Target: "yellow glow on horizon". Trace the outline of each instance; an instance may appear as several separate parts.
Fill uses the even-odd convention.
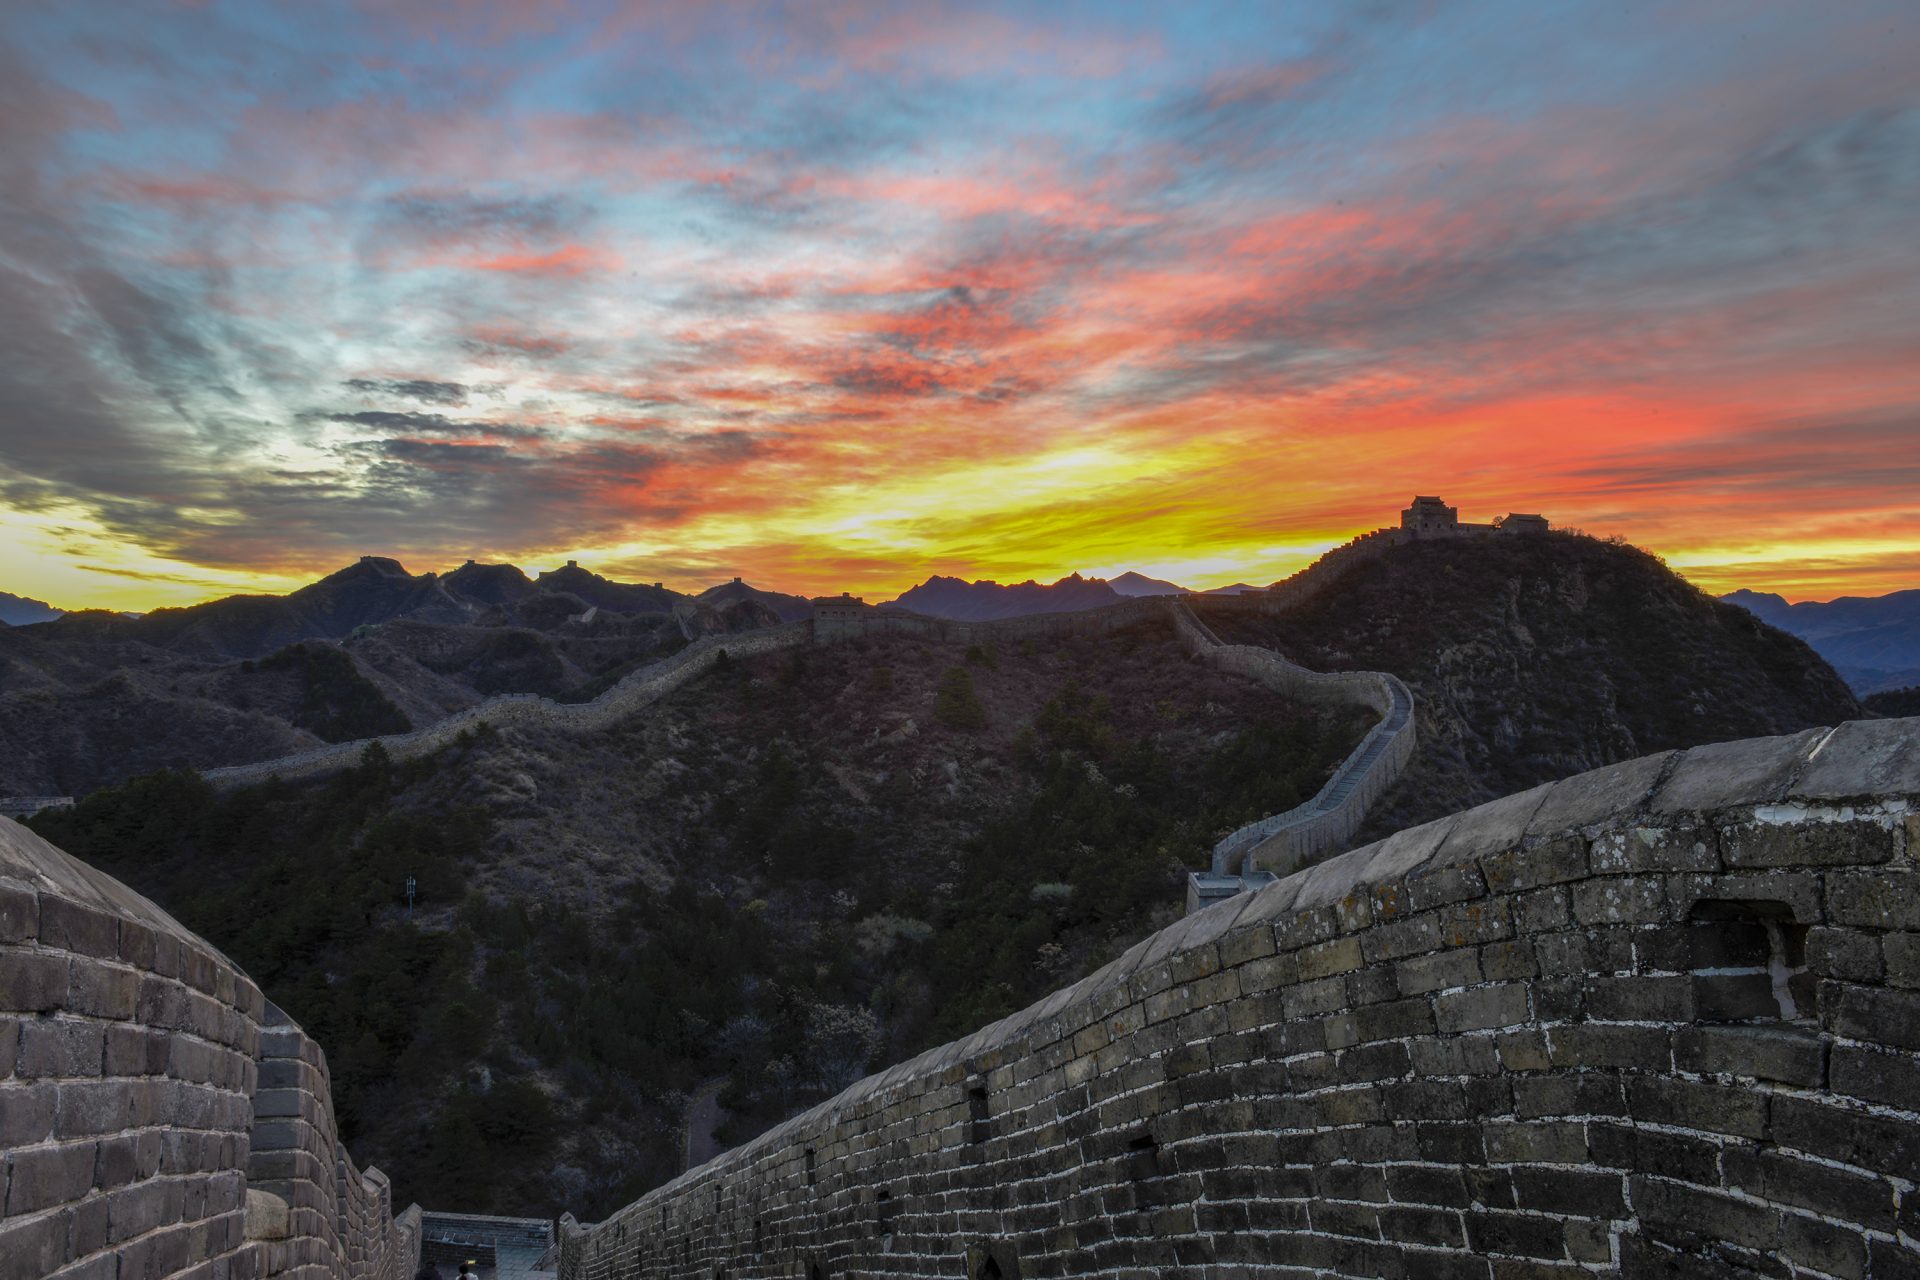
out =
[[[0,559],[6,567],[0,590],[44,601],[60,610],[101,609],[142,612],[165,606],[191,604],[219,596],[244,593],[286,593],[313,580],[298,574],[212,569],[162,557],[120,539],[77,503],[30,511],[0,505]]]
[[[1260,586],[1284,578],[1356,534],[1393,521],[1399,502],[1383,497],[1368,519],[1298,537],[1221,540],[1219,512],[1177,510],[1128,522],[1127,513],[1149,506],[1166,477],[1219,465],[1217,441],[1151,449],[1084,443],[1023,460],[961,461],[861,484],[823,485],[799,502],[767,512],[699,515],[669,533],[609,546],[541,550],[505,556],[533,577],[571,558],[614,577],[653,581],[693,594],[736,573],[766,589],[805,594],[850,590],[876,600],[890,598],[935,572],[973,578],[1052,581],[1073,572],[1109,580],[1130,570],[1200,591],[1241,581]],[[239,593],[288,593],[336,568],[251,571],[190,565],[122,540],[78,504],[30,511],[0,506],[0,589],[67,609],[101,608],[139,612]],[[1896,537],[1795,537],[1783,528],[1780,540],[1649,547],[1696,585],[1716,595],[1741,587],[1777,592],[1792,601],[1911,588],[1920,547]],[[1084,528],[1061,516],[1068,511],[1101,513],[1104,522]],[[413,570],[453,568],[465,555],[449,553],[444,564],[408,564]],[[681,567],[617,571],[622,564]],[[394,554],[394,548],[366,547],[366,554]]]

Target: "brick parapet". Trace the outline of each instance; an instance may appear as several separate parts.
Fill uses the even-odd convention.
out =
[[[159,1280],[174,1276],[254,1278],[299,1275],[398,1280],[411,1274],[407,1235],[395,1232],[384,1184],[359,1194],[346,1249],[341,1247],[337,1214],[331,1251],[246,1234],[250,1163],[271,1156],[259,1139],[284,1115],[331,1137],[334,1125],[330,1098],[310,1080],[297,1100],[282,1084],[274,1048],[289,1032],[267,1025],[269,1007],[258,987],[224,957],[153,903],[11,822],[0,818],[0,1280]],[[301,1049],[299,1063],[325,1085],[324,1056]],[[298,1207],[314,1227],[327,1207],[302,1201]],[[329,1185],[340,1150],[326,1152]],[[344,1265],[349,1254],[369,1260],[357,1270]]]
[[[726,1275],[980,1275],[990,1258],[1002,1275],[1464,1276],[1500,1280],[1593,1275],[1907,1277],[1920,1268],[1913,1200],[1920,1154],[1920,721],[1851,722],[1837,729],[1666,753],[1546,785],[1368,845],[1186,918],[1081,982],[969,1037],[877,1075],[592,1225],[562,1224],[565,1280]]]

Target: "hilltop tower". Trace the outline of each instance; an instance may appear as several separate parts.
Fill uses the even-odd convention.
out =
[[[812,623],[814,644],[830,643],[835,640],[856,637],[862,633],[862,618],[871,611],[862,598],[844,592],[837,596],[823,596],[812,599]]]
[[[1401,529],[1416,535],[1450,534],[1458,532],[1460,527],[1457,508],[1445,504],[1442,498],[1435,496],[1415,496],[1411,506],[1401,512]]]

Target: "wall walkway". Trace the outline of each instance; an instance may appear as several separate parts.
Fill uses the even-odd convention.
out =
[[[0,1280],[160,1280],[173,1276],[207,1280],[409,1280],[419,1259],[419,1210],[395,1216],[385,1175],[356,1166],[336,1136],[324,1054],[228,960],[146,899],[11,822],[0,818]]]
[[[803,1276],[1306,1276],[1521,1280],[1592,1276],[1909,1278],[1920,1271],[1920,720],[1878,721],[1655,755],[1536,788],[1357,849],[1181,920],[1081,982],[973,1035],[875,1076],[589,1227],[562,1220],[562,1273],[567,1280]]]

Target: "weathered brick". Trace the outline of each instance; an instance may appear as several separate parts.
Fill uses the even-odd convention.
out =
[[[1333,912],[1323,907],[1298,912],[1276,919],[1273,928],[1276,951],[1291,951],[1332,937],[1338,932]]]
[[[1513,1175],[1516,1199],[1520,1208],[1580,1217],[1619,1218],[1627,1216],[1624,1178],[1616,1173],[1558,1168],[1525,1168],[1515,1170]]]
[[[23,1022],[20,1031],[20,1048],[15,1073],[22,1077],[58,1077],[99,1076],[102,1070],[104,1029],[100,1023],[73,1019],[44,1017]]]
[[[1298,954],[1300,978],[1307,981],[1347,972],[1360,968],[1363,962],[1359,937],[1349,935],[1304,948]]]
[[[1524,983],[1505,983],[1442,993],[1434,999],[1435,1023],[1440,1031],[1450,1033],[1521,1026],[1530,1020],[1528,985]]]
[[[129,1020],[134,1014],[139,986],[139,977],[135,970],[76,956],[71,962],[68,1007],[74,1013],[113,1020]]]
[[[1480,967],[1488,981],[1508,981],[1529,979],[1538,976],[1539,966],[1531,939],[1523,938],[1511,941],[1491,943],[1479,949]]]
[[[1831,1086],[1834,1092],[1912,1112],[1920,1111],[1920,1062],[1912,1055],[1850,1045],[1836,1045],[1831,1052],[1829,1071]]]
[[[1486,896],[1487,886],[1480,869],[1472,863],[1423,868],[1410,875],[1405,882],[1412,910],[1423,911],[1441,906]]]
[[[1845,926],[1920,931],[1920,875],[1887,871],[1843,871],[1829,874],[1826,879],[1826,915],[1829,923]]]
[[[1567,835],[1548,840],[1528,848],[1510,849],[1481,857],[1478,862],[1488,889],[1494,893],[1511,893],[1585,878],[1589,874],[1587,841],[1579,836]]]
[[[0,1221],[0,1280],[43,1280],[59,1269],[66,1256],[69,1224],[65,1215],[47,1214],[19,1221]]]
[[[1779,1234],[1779,1212],[1732,1197],[1657,1178],[1636,1175],[1630,1179],[1630,1199],[1643,1222],[1656,1232],[1703,1233],[1757,1250],[1769,1250],[1776,1246]]]
[[[65,1005],[69,978],[68,957],[53,953],[7,949],[0,951],[0,1008],[15,1013],[36,1013],[53,1011]]]
[[[1678,1022],[1689,1020],[1692,1012],[1692,980],[1684,975],[1657,975],[1653,976],[1597,977],[1587,980],[1583,1006],[1588,1017],[1603,1021]]]
[[[96,1157],[96,1144],[89,1141],[51,1146],[41,1146],[12,1151],[6,1156],[7,1178],[6,1217],[16,1217],[79,1200],[93,1185]]]
[[[1664,881],[1656,877],[1634,876],[1614,876],[1591,879],[1573,886],[1573,913],[1576,920],[1584,924],[1649,923],[1665,921],[1671,914]]]
[[[1712,872],[1720,869],[1717,835],[1711,827],[1683,825],[1674,827],[1632,827],[1597,835],[1591,844],[1590,859],[1594,874],[1614,874],[1650,871],[1689,871]]]
[[[1885,863],[1892,860],[1898,850],[1898,832],[1891,826],[1868,821],[1818,821],[1786,823],[1776,822],[1734,823],[1720,829],[1722,854],[1729,868],[1791,866],[1835,866]]]
[[[1539,1258],[1557,1259],[1565,1257],[1565,1230],[1562,1223],[1552,1217],[1470,1210],[1464,1215],[1469,1247],[1476,1253],[1504,1253]]]
[[[1649,1071],[1665,1070],[1671,1068],[1671,1049],[1668,1032],[1664,1028],[1609,1024],[1577,1024],[1553,1027],[1548,1030],[1551,1059],[1554,1067],[1567,1068],[1615,1067]]]
[[[22,885],[0,882],[0,943],[15,943],[31,941],[37,936],[39,914],[37,896],[34,891]]]
[[[1563,927],[1571,922],[1571,893],[1563,884],[1514,894],[1510,898],[1512,916],[1516,927],[1524,934],[1533,935]]]
[[[1584,1125],[1576,1121],[1543,1120],[1527,1122],[1493,1122],[1484,1126],[1488,1158],[1495,1163],[1534,1163],[1581,1164],[1587,1162],[1588,1156]]]
[[[90,1136],[118,1131],[129,1127],[132,1119],[133,1086],[126,1081],[103,1080],[65,1083],[58,1085],[55,1133],[62,1138]]]
[[[1726,1185],[1761,1200],[1804,1208],[1841,1221],[1876,1230],[1892,1231],[1896,1226],[1897,1198],[1895,1188],[1890,1182],[1777,1150],[1734,1146],[1723,1152],[1722,1163]]]
[[[1399,990],[1406,995],[1416,995],[1444,989],[1477,985],[1482,979],[1478,950],[1458,949],[1409,957],[1395,962],[1393,966]]]
[[[115,958],[118,952],[118,924],[116,918],[106,912],[50,893],[40,895],[39,938],[44,945],[92,957]]]
[[[1714,1083],[1655,1077],[1635,1077],[1628,1082],[1629,1109],[1634,1118],[1646,1122],[1756,1139],[1768,1137],[1768,1095],[1751,1089]]]
[[[1793,1028],[1751,1025],[1724,1025],[1683,1028],[1672,1037],[1676,1067],[1693,1073],[1733,1075],[1816,1088],[1825,1081],[1826,1044],[1818,1037]]]
[[[1830,993],[1838,997],[1824,1001],[1825,1019],[1830,1029],[1840,1036],[1909,1050],[1920,1049],[1920,992],[1892,991],[1863,986],[1828,983],[1822,989],[1823,998]]]

